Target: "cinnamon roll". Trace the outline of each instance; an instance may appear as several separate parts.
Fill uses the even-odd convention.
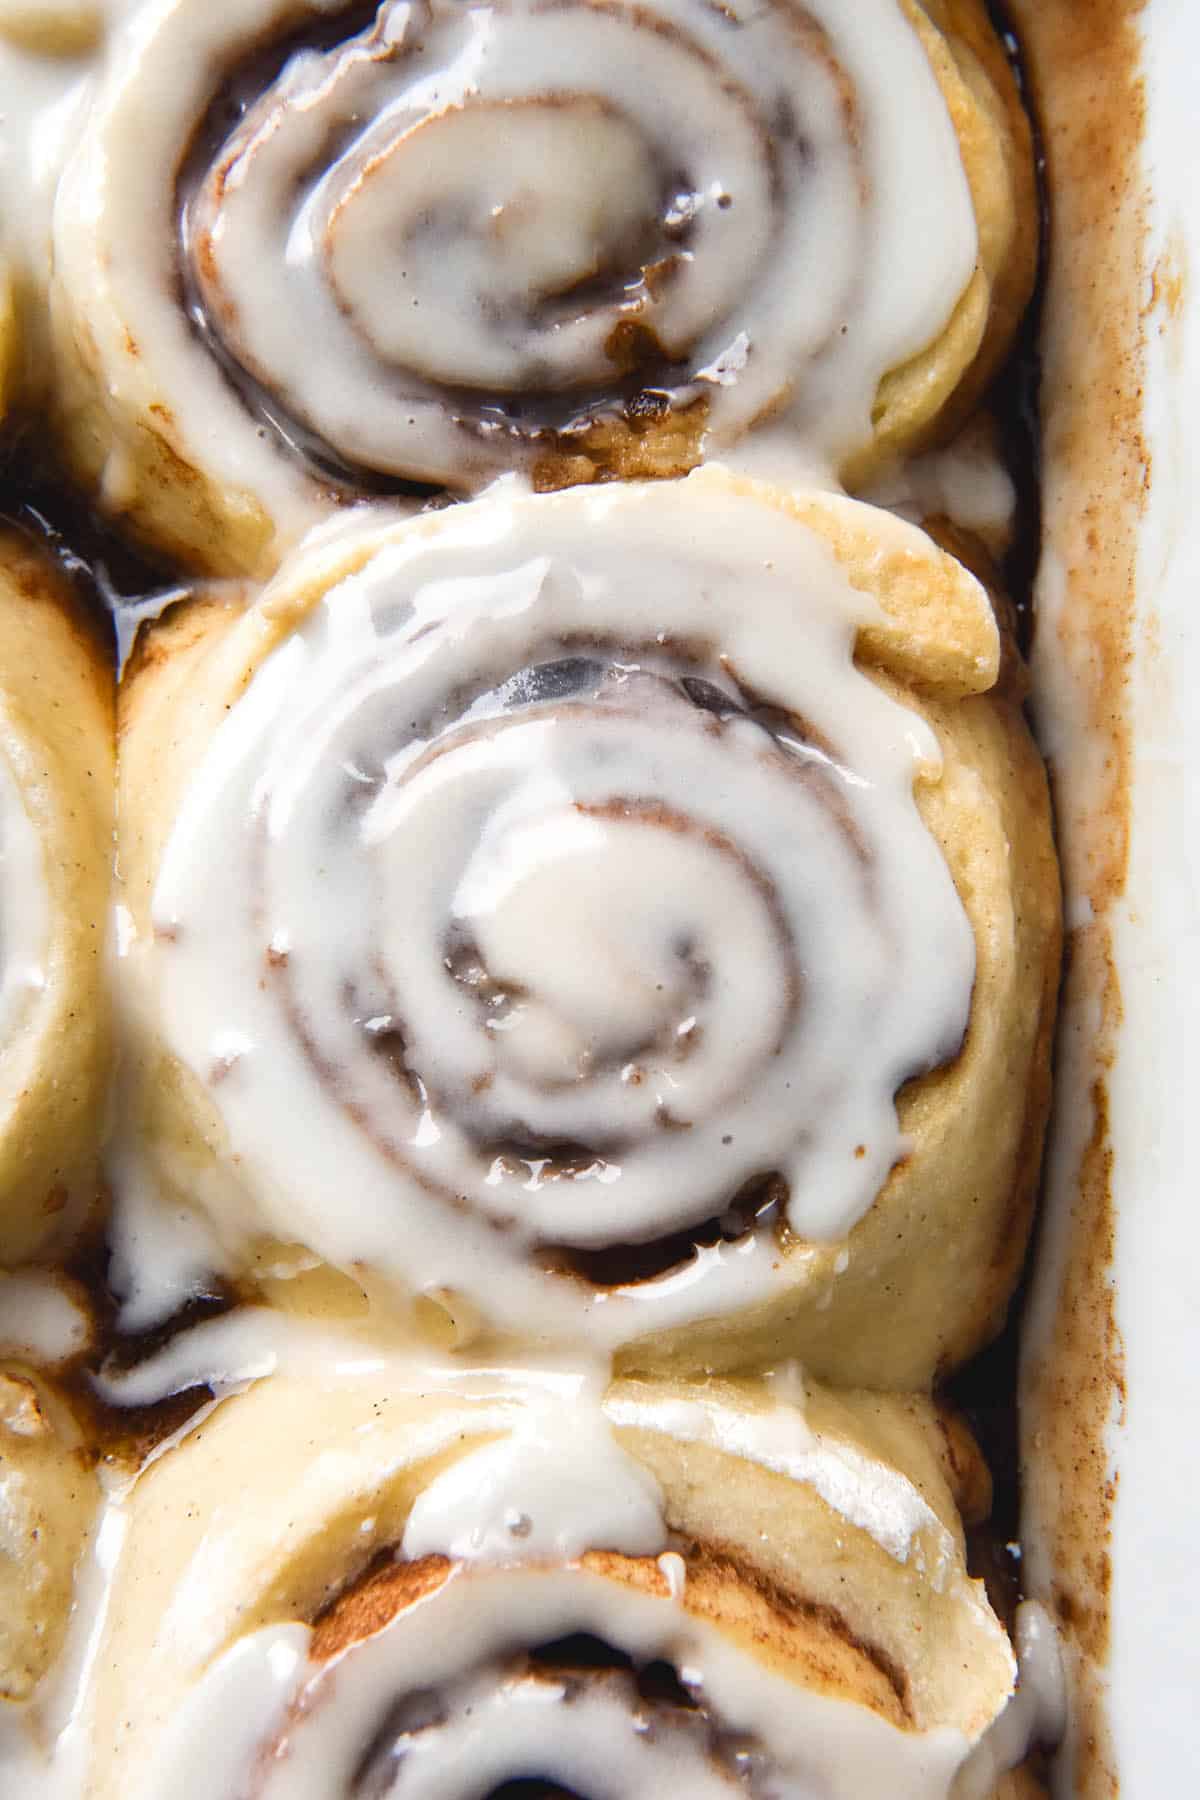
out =
[[[1014,1655],[981,1587],[967,1576],[944,1431],[928,1402],[810,1392],[800,1408],[753,1388],[618,1386],[605,1401],[507,1392],[445,1399],[403,1391],[393,1372],[347,1385],[276,1378],[229,1402],[143,1476],[126,1505],[124,1547],[96,1665],[89,1727],[96,1746],[94,1800],[159,1797],[442,1795],[720,1796],[801,1792],[841,1800],[966,1795],[970,1756],[1013,1692]]]
[[[111,1032],[104,963],[112,855],[114,770],[113,683],[105,652],[54,571],[30,547],[22,534],[0,530],[0,1264],[22,1261],[62,1238],[96,1198],[99,1137],[108,1079]]]
[[[63,434],[73,462],[110,510],[159,544],[219,573],[269,571],[304,525],[340,500],[415,480],[467,490],[515,466],[546,488],[603,477],[678,474],[768,420],[785,420],[811,458],[852,476],[969,406],[1001,356],[1032,284],[1036,219],[1028,125],[981,0],[777,0],[750,10],[692,0],[515,0],[466,10],[449,0],[334,8],[317,0],[148,0],[119,32],[55,202],[52,300]]]
[[[287,1245],[317,1254],[372,1293],[447,1314],[461,1339],[479,1321],[525,1338],[622,1346],[627,1366],[741,1366],[790,1353],[839,1382],[916,1388],[977,1344],[999,1318],[1022,1254],[1047,1098],[1047,1050],[1058,957],[1058,896],[1043,774],[1011,693],[997,689],[1001,641],[984,589],[917,529],[848,500],[786,496],[708,469],[681,482],[491,497],[299,555],[251,607],[185,606],[150,635],[124,687],[120,781],[130,1123],[164,1215],[191,1204],[208,1216],[222,1265],[240,1274],[275,1270]]]

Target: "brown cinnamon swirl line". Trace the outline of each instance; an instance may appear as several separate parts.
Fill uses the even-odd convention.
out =
[[[539,485],[678,473],[784,413],[808,456],[854,472],[925,435],[948,408],[965,411],[997,362],[1030,288],[1036,220],[1027,129],[1003,57],[975,0],[923,9],[910,0],[784,0],[746,15],[688,0],[516,0],[469,15],[442,0],[335,11],[286,0],[244,0],[217,20],[195,0],[151,0],[112,51],[80,144],[59,184],[52,299],[63,431],[74,462],[112,510],[164,547],[221,572],[268,569],[305,523],[343,499],[414,480],[469,488],[505,468],[526,467]],[[145,126],[145,85],[170,97]]]
[[[1051,994],[1058,936],[1041,778],[1009,698],[969,696],[994,678],[997,639],[983,591],[916,531],[848,502],[792,501],[708,474],[677,485],[490,500],[301,560],[253,609],[185,608],[155,632],[126,689],[122,863],[132,923],[134,1130],[160,1191],[203,1210],[232,1273],[272,1267],[285,1244],[320,1254],[385,1303],[432,1302],[460,1339],[486,1324],[546,1338],[640,1339],[625,1355],[729,1366],[788,1347],[841,1379],[920,1382],[964,1353],[1002,1305],[1020,1255],[1041,1126],[1049,1011],[1029,1013],[1028,991]],[[645,632],[643,592],[654,592],[658,631]],[[1029,1081],[993,1079],[1019,1064]]]

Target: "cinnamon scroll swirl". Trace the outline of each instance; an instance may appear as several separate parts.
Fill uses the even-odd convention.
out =
[[[1058,959],[1058,895],[1043,773],[1000,665],[1000,638],[984,589],[917,529],[848,500],[788,497],[707,469],[681,482],[492,497],[300,555],[249,609],[185,606],[150,634],[124,688],[121,751],[121,851],[134,1134],[163,1203],[206,1213],[224,1266],[244,1275],[277,1267],[285,1245],[319,1255],[373,1295],[445,1310],[462,1338],[475,1320],[526,1339],[621,1346],[626,1367],[764,1365],[786,1352],[840,1383],[916,1388],[975,1347],[1001,1316],[1023,1249],[1047,1099],[1048,1042]]]
[[[71,461],[111,511],[163,547],[217,573],[268,572],[301,529],[333,504],[411,480],[468,489],[517,466],[541,485],[679,473],[768,420],[785,420],[810,461],[850,476],[962,415],[994,370],[1032,287],[1037,222],[1028,126],[981,0],[775,0],[752,9],[687,0],[510,0],[482,9],[444,0],[332,7],[323,0],[148,0],[114,36],[102,80],[57,192],[52,300],[62,431]]]
[[[810,1392],[802,1409],[754,1388],[618,1386],[604,1404],[509,1393],[447,1400],[404,1392],[392,1372],[345,1385],[280,1376],[228,1403],[142,1477],[126,1507],[126,1537],[99,1655],[90,1730],[106,1753],[95,1760],[94,1800],[318,1796],[555,1794],[613,1800],[683,1791],[699,1800],[783,1791],[857,1800],[947,1797],[1014,1688],[1013,1652],[981,1589],[966,1573],[954,1487],[972,1454],[925,1401]]]
[[[108,1085],[111,1032],[105,965],[112,857],[114,778],[113,680],[104,648],[53,570],[21,534],[0,530],[0,1265],[20,1262],[61,1241],[97,1197],[100,1126]]]

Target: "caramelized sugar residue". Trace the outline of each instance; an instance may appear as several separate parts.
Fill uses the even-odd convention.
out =
[[[1129,852],[1131,751],[1127,701],[1139,531],[1152,471],[1142,429],[1145,323],[1138,277],[1145,261],[1146,201],[1139,159],[1145,120],[1137,0],[1013,0],[1043,134],[1052,207],[1049,282],[1043,349],[1047,540],[1068,597],[1055,621],[1055,640],[1039,643],[1047,680],[1055,668],[1069,670],[1085,716],[1075,726],[1097,750],[1093,789],[1055,787],[1060,852],[1077,916],[1088,901],[1092,918],[1069,936],[1064,1023],[1060,1041],[1061,1135],[1090,1104],[1092,1124],[1075,1167],[1059,1171],[1055,1218],[1042,1226],[1040,1252],[1060,1264],[1051,1327],[1026,1360],[1025,1380],[1026,1519],[1054,1573],[1051,1597],[1075,1673],[1071,1744],[1075,1792],[1089,1800],[1118,1793],[1118,1778],[1106,1715],[1105,1676],[1111,1629],[1112,1429],[1124,1402],[1123,1351],[1113,1308],[1114,1195],[1106,1081],[1121,1022],[1121,1000],[1108,919],[1125,886]],[[1098,1030],[1083,1029],[1085,1003],[1099,1010]]]

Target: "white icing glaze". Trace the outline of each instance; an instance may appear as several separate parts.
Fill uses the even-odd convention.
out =
[[[87,1348],[92,1332],[92,1323],[80,1292],[64,1277],[46,1271],[26,1271],[15,1273],[0,1272],[0,1355],[14,1356],[47,1366],[63,1362]]]
[[[210,1090],[239,1161],[237,1209],[218,1197],[216,1219],[232,1251],[247,1227],[308,1246],[347,1270],[366,1262],[411,1291],[464,1291],[487,1317],[537,1337],[585,1332],[600,1344],[763,1296],[779,1278],[773,1233],[761,1229],[702,1251],[656,1282],[594,1291],[531,1266],[537,1244],[597,1247],[673,1234],[723,1212],[745,1182],[776,1168],[790,1181],[787,1220],[802,1236],[837,1238],[865,1211],[902,1149],[893,1097],[904,1078],[953,1054],[967,1022],[974,941],[942,858],[914,806],[913,779],[939,756],[931,731],[854,669],[852,643],[874,604],[850,587],[822,541],[794,519],[698,479],[677,486],[523,498],[506,493],[381,537],[374,558],[330,593],[263,663],[194,775],[162,863],[153,903],[154,935],[129,951],[171,1047]],[[810,742],[774,737],[741,706],[778,708],[805,721]],[[552,1146],[575,1145],[557,1178]]]
[[[26,809],[18,774],[0,746],[0,1049],[13,1040],[33,1001],[45,986],[49,927],[49,902],[42,849],[36,830]]]
[[[820,1696],[772,1674],[716,1631],[687,1615],[675,1599],[643,1595],[578,1569],[531,1567],[456,1575],[374,1636],[350,1648],[328,1666],[301,1665],[289,1696],[293,1712],[281,1741],[282,1753],[242,1776],[255,1800],[309,1800],[371,1792],[449,1797],[480,1793],[534,1770],[598,1800],[667,1800],[681,1791],[708,1800],[745,1792],[743,1769],[760,1773],[762,1794],[816,1800],[943,1800],[969,1749],[958,1731],[902,1732],[857,1705]],[[283,1625],[245,1638],[195,1689],[137,1800],[163,1794],[168,1776],[173,1800],[227,1800],[210,1782],[205,1746],[212,1735],[240,1745],[254,1740],[255,1708],[267,1690],[276,1719],[282,1709],[273,1682],[298,1649],[297,1627]],[[513,1653],[581,1631],[598,1636],[643,1664],[660,1659],[672,1663],[719,1730],[729,1733],[731,1764],[709,1756],[704,1730],[648,1731],[629,1689],[618,1678],[563,1702],[563,1678],[533,1682]],[[417,1728],[400,1742],[407,1755],[398,1785],[354,1788],[354,1777],[392,1704],[402,1696],[441,1688],[448,1717],[426,1733]]]
[[[938,336],[974,271],[977,243],[971,201],[947,107],[919,41],[896,0],[809,0],[804,13],[778,5],[737,12],[688,0],[655,0],[651,8],[513,0],[463,8],[443,0],[386,0],[370,27],[329,49],[295,53],[216,148],[184,208],[185,253],[212,339],[263,391],[260,416],[233,393],[216,355],[177,305],[175,180],[204,110],[245,56],[307,17],[324,30],[331,10],[322,0],[240,0],[215,10],[188,0],[149,0],[122,35],[57,199],[57,277],[96,330],[121,405],[167,404],[180,440],[219,480],[257,495],[290,535],[311,492],[261,422],[297,420],[343,463],[466,485],[535,451],[538,428],[585,422],[625,395],[612,331],[652,333],[664,352],[639,378],[676,405],[705,395],[717,448],[784,406],[827,464],[866,442],[879,379]],[[120,350],[126,329],[139,346],[136,359]]]

